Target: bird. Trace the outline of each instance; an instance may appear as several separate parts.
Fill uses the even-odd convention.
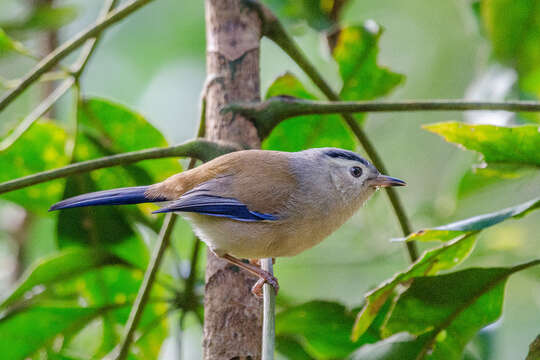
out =
[[[289,152],[265,150],[245,150],[228,153],[187,171],[181,172],[153,185],[122,188],[88,193],[66,199],[51,206],[50,211],[88,206],[156,203],[161,207],[153,213],[179,213],[191,223],[196,235],[218,256],[258,277],[251,291],[260,297],[264,283],[271,284],[277,293],[279,286],[277,279],[270,273],[256,265],[256,259],[294,256],[318,244],[348,220],[368,199],[378,188],[407,185],[403,180],[382,174],[368,161],[354,152],[337,148],[313,148],[296,152]],[[252,259],[246,263],[240,259]]]

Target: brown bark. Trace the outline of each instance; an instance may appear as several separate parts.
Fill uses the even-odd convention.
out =
[[[206,0],[207,66],[208,85],[206,95],[206,137],[212,140],[224,140],[239,143],[244,147],[255,148],[261,147],[255,126],[242,116],[219,113],[222,106],[230,102],[259,100],[259,44],[261,33],[261,23],[257,13],[244,5],[242,0]],[[208,252],[206,274],[206,281],[204,305],[205,309],[203,350],[205,360],[261,359],[262,302],[251,294],[250,290],[256,281],[256,278]]]

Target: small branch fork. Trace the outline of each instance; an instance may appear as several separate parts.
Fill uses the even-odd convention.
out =
[[[30,128],[32,124],[49,111],[60,98],[71,89],[72,86],[78,82],[98,44],[101,37],[101,32],[95,36],[97,37],[87,40],[77,61],[67,73],[70,76],[66,79],[38,105],[7,137],[0,142],[0,152],[6,149],[11,145]],[[108,13],[115,7],[118,0],[105,0],[97,21],[105,19]]]
[[[155,0],[132,0],[123,6],[108,13],[107,16],[101,19],[87,29],[83,31],[56,49],[39,62],[30,72],[23,77],[18,85],[0,98],[0,111],[2,111],[34,82],[38,80],[41,76],[50,70],[64,58],[88,40],[95,37],[110,26],[116,23],[143,6]],[[84,67],[85,60],[82,64]]]

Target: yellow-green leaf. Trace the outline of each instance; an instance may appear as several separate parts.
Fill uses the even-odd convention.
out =
[[[343,100],[370,100],[387,94],[404,80],[404,76],[393,72],[377,63],[378,50],[378,41],[383,32],[382,28],[373,21],[368,21],[362,26],[352,26],[343,28],[340,32],[333,55],[338,65],[343,84],[340,95]]]
[[[469,256],[476,242],[476,238],[474,234],[468,234],[439,247],[425,252],[417,261],[406,270],[397,274],[392,278],[383,283],[378,287],[365,295],[366,299],[366,303],[357,317],[354,326],[352,336],[354,340],[359,339],[369,327],[382,307],[390,298],[395,296],[394,290],[399,285],[407,285],[413,277],[437,274],[439,271],[452,268],[456,266]]]
[[[540,264],[540,259],[509,268],[472,268],[453,273],[435,276],[426,276],[415,278],[409,288],[401,294],[383,328],[383,333],[387,336],[403,332],[407,332],[414,335],[421,335],[428,338],[414,359],[451,360],[461,360],[465,346],[479,330],[498,319],[501,315],[506,281],[511,274],[531,267]]]
[[[411,234],[402,240],[413,241],[447,241],[467,233],[477,232],[511,218],[518,218],[524,216],[529,212],[540,208],[540,197],[518,205],[494,212],[480,215],[430,229],[425,229]]]
[[[540,167],[540,126],[536,125],[528,125],[509,127],[490,125],[472,125],[455,122],[448,122],[425,125],[424,128],[443,137],[447,141],[455,143],[467,149],[476,151],[482,154],[485,162],[489,165],[494,164],[512,164],[524,166],[531,166]]]
[[[2,164],[2,171],[0,171],[0,182],[10,180],[35,173],[68,165],[69,159],[66,150],[67,133],[61,127],[49,121],[42,120],[34,124],[16,143],[0,153],[0,164]],[[59,200],[63,191],[64,179],[60,179],[17,190],[0,196],[5,199],[15,202],[31,211],[44,212],[54,203]]]

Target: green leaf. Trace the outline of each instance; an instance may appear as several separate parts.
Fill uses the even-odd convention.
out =
[[[57,226],[57,241],[59,248],[63,248],[84,246],[100,251],[105,250],[125,260],[129,263],[142,269],[146,267],[149,257],[148,250],[143,241],[137,236],[124,215],[119,209],[113,206],[99,206],[95,207],[86,207],[63,210],[59,212]],[[64,198],[98,190],[95,184],[88,174],[69,177],[66,183]]]
[[[480,10],[484,27],[492,45],[493,52],[497,60],[516,68],[519,76],[520,86],[523,90],[540,96],[540,49],[539,45],[540,41],[540,0],[482,0]]]
[[[285,336],[276,336],[276,351],[285,356],[289,360],[314,360],[304,349],[299,343],[298,341],[291,337]]]
[[[347,1],[341,1],[297,0],[263,0],[279,17],[293,22],[306,21],[313,29],[320,31],[328,29],[336,22],[334,12],[339,13],[339,11]],[[338,5],[338,9],[333,8]]]
[[[30,356],[53,340],[56,336],[65,332],[69,332],[73,327],[78,327],[82,323],[86,323],[107,311],[112,309],[108,307],[99,308],[85,307],[41,306],[35,306],[24,310],[4,315],[0,320],[0,336],[2,340],[0,343],[0,352],[3,358],[12,360],[25,359]]]
[[[411,286],[399,297],[383,329],[387,336],[405,331],[414,335],[427,334],[428,339],[418,354],[417,358],[460,360],[465,346],[481,328],[497,320],[501,315],[506,281],[509,276],[518,271],[540,264],[540,259],[531,262],[510,268],[474,268],[444,275],[419,277],[414,279]]]
[[[30,12],[24,19],[3,24],[4,28],[10,31],[35,31],[57,29],[75,20],[77,16],[77,9],[73,6],[61,6],[39,5],[37,6],[33,6]]]
[[[354,322],[354,314],[346,309],[343,305],[333,302],[317,301],[313,301],[300,305],[289,308],[277,315],[276,326],[276,334],[280,336],[286,335],[291,336],[300,336],[304,347],[308,354],[318,359],[329,359],[345,357],[358,347],[358,344],[353,343],[350,338],[350,331]]]
[[[383,306],[387,301],[396,296],[394,291],[398,285],[406,286],[410,281],[414,277],[437,274],[440,271],[452,268],[456,266],[469,256],[476,243],[476,238],[475,234],[468,234],[432,250],[427,251],[413,264],[405,271],[398,273],[392,278],[385,282],[377,288],[366,294],[366,303],[357,317],[354,326],[352,336],[353,340],[357,340],[363,335],[373,322]]]
[[[421,351],[422,347],[427,340],[427,336],[419,337],[415,337],[407,333],[399,333],[373,344],[364,345],[353,354],[349,359],[354,360],[417,360],[417,354]]]
[[[458,198],[463,198],[470,195],[476,194],[476,192],[493,184],[499,184],[503,181],[513,181],[529,175],[533,175],[537,172],[536,168],[528,167],[524,167],[514,164],[498,164],[485,168],[475,168],[467,170],[459,181],[457,192]]]
[[[420,360],[424,359],[441,360],[461,360],[464,347],[475,334],[482,328],[498,319],[501,313],[504,293],[504,287],[508,276],[518,271],[540,264],[540,259],[509,268],[469,269],[454,273],[444,275],[419,277],[414,279],[411,286],[399,297],[383,329],[389,337],[372,345],[365,345],[353,354],[352,359],[359,360],[375,359],[380,360]],[[413,336],[409,332],[416,332],[418,336]]]
[[[487,313],[495,313],[496,317],[490,320],[495,321],[501,313],[504,281],[510,273],[508,269],[499,268],[485,269],[468,269],[444,275],[419,277],[414,278],[412,284],[399,298],[393,309],[389,318],[384,326],[383,333],[387,336],[406,331],[414,335],[419,335],[435,329],[441,331],[447,327],[449,322],[453,322],[465,310],[477,301],[488,300],[483,306]],[[482,299],[484,294],[496,289],[496,294],[489,299]],[[479,315],[483,318],[484,314],[473,314],[469,319],[471,323],[476,322]]]
[[[353,26],[347,27],[341,30],[333,55],[338,65],[343,84],[340,95],[343,100],[370,100],[387,94],[405,79],[403,75],[392,72],[386,68],[378,65],[377,61],[378,51],[378,41],[383,31],[381,27],[372,21],[368,21],[362,26]]]
[[[424,128],[445,138],[445,140],[459,144],[467,149],[476,151],[482,154],[485,162],[489,165],[496,164],[513,164],[523,166],[529,166],[540,167],[540,127],[537,125],[528,125],[512,127],[508,127],[489,125],[471,125],[455,122],[447,122],[428,125],[424,125]]]
[[[317,147],[336,147],[353,150],[355,146],[355,141],[350,131],[343,123],[338,115],[310,115],[292,118],[284,121],[274,128],[269,137],[263,142],[262,147],[266,149],[288,151],[297,151]],[[316,99],[316,97],[307,91],[301,82],[292,73],[286,73],[275,80],[266,93],[266,98],[281,95],[286,95],[306,99]]]
[[[60,167],[67,165],[70,160],[65,151],[67,135],[63,129],[49,121],[40,120],[36,123],[10,147],[0,153],[0,163],[9,165],[3,166],[0,172],[0,181],[6,181],[38,172]],[[60,179],[29,187],[1,195],[2,198],[17,203],[31,211],[43,212],[60,199],[62,192],[64,180]]]
[[[23,44],[10,38],[2,28],[0,28],[0,57],[11,51],[17,52],[21,54],[26,55],[29,53],[27,49],[23,46]]]
[[[531,211],[540,208],[540,197],[530,201],[492,213],[484,214],[473,217],[430,229],[421,230],[411,234],[405,239],[408,241],[446,241],[457,237],[466,233],[477,232],[497,224],[510,218],[519,218],[524,216]]]
[[[118,153],[140,150],[146,148],[167,146],[167,142],[158,130],[151,125],[140,115],[118,104],[99,99],[87,99],[80,103],[78,111],[78,134],[73,156],[78,162]],[[127,213],[140,220],[143,216],[138,209],[149,209],[153,205],[143,204],[138,207],[134,206],[119,207],[107,206],[71,209],[60,212],[58,224],[58,243],[60,247],[80,245],[104,248],[132,264],[144,269],[148,260],[148,251],[141,239],[137,236],[129,223]],[[122,187],[152,184],[182,170],[179,162],[173,159],[158,159],[160,160],[145,161],[132,165],[98,170],[89,174],[73,176],[67,179],[64,198],[94,191]]]
[[[48,352],[47,355],[47,359],[50,360],[82,360],[84,359],[74,357],[59,353],[52,352]]]
[[[83,274],[83,276],[58,284],[55,290],[59,294],[75,292],[88,306],[97,307],[113,304],[121,305],[126,303],[131,304],[137,295],[143,276],[142,270],[115,265],[110,265],[98,268]],[[170,305],[162,301],[154,300],[165,298],[167,294],[157,281],[152,288],[149,301],[146,305],[137,330],[141,334],[146,334],[137,341],[137,355],[131,355],[137,359],[152,359],[157,358],[163,341],[168,333],[166,318],[162,316],[168,311]],[[96,358],[101,358],[106,354],[110,352],[121,338],[122,333],[117,330],[123,328],[128,319],[130,311],[130,306],[119,306],[103,316],[103,328],[101,336],[102,342],[97,354],[89,354]],[[83,346],[81,351],[86,352]],[[77,346],[73,343],[70,347]]]
[[[113,257],[97,251],[85,249],[68,249],[47,258],[42,259],[28,270],[14,289],[0,304],[0,310],[4,309],[23,297],[28,292],[38,286],[46,287],[52,284],[60,281],[64,281],[68,278],[77,276],[90,270],[106,264],[118,263],[120,260]]]
[[[118,153],[141,150],[153,147],[164,147],[169,145],[162,134],[141,115],[121,105],[102,99],[89,98],[84,100],[79,107],[79,134],[75,151],[75,157],[80,161]],[[178,160],[168,158],[145,161],[132,165],[101,170],[92,173],[93,178],[101,188],[123,187],[135,185],[146,185],[150,182],[160,181],[182,170]]]

